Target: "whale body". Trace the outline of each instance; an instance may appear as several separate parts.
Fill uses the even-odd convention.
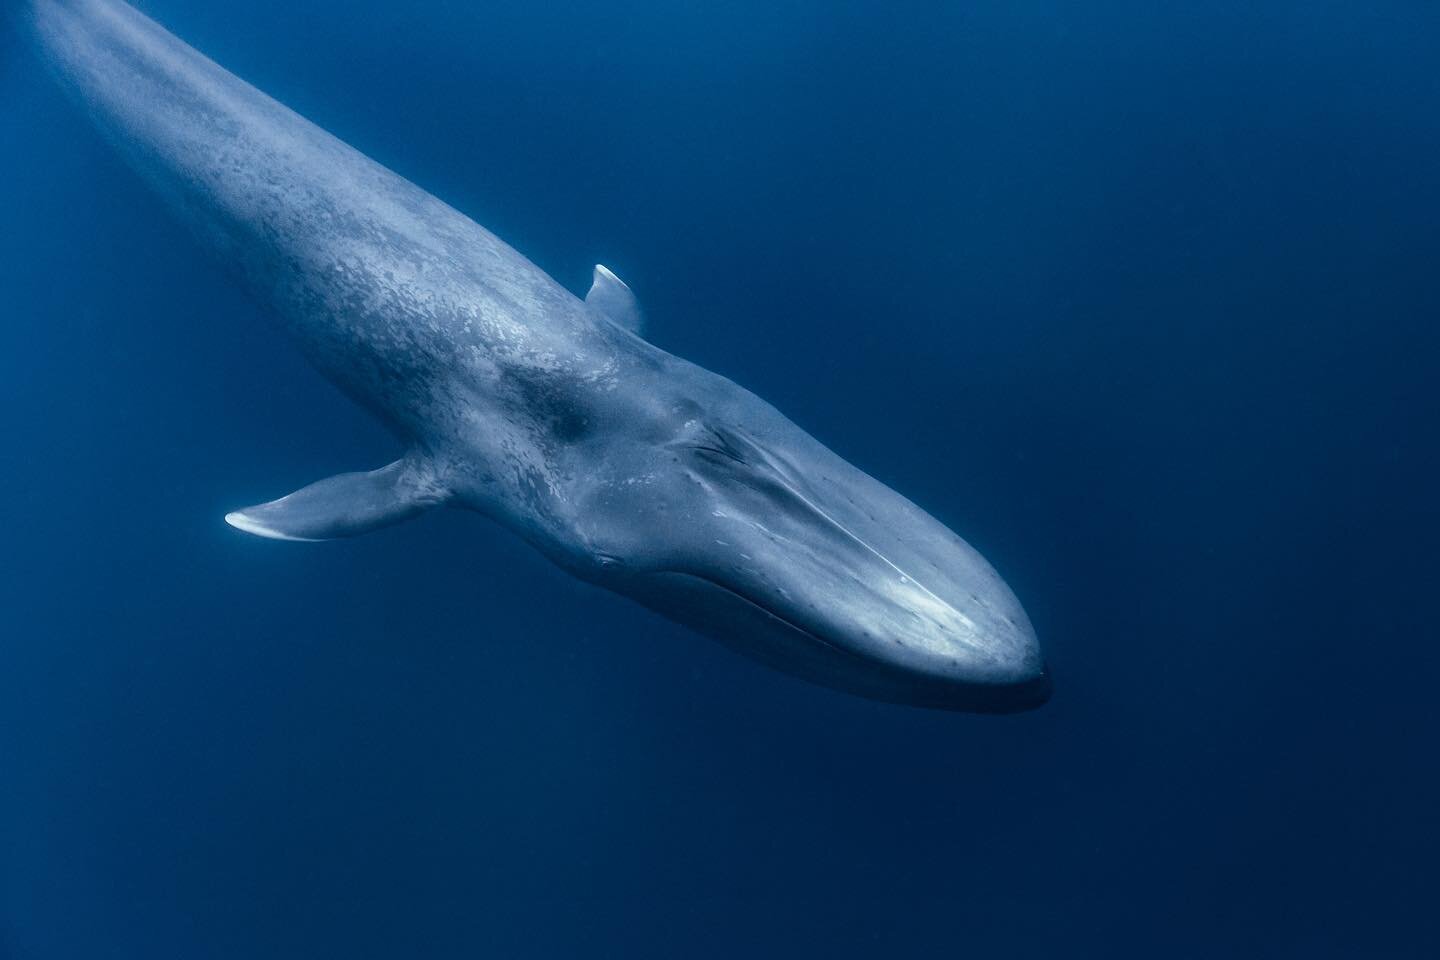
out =
[[[950,709],[1001,712],[1034,707],[1047,698],[1050,684],[1034,629],[1013,593],[975,550],[924,511],[840,458],[750,392],[643,340],[641,310],[628,285],[601,266],[585,299],[579,299],[486,229],[235,77],[120,0],[25,0],[22,5],[41,56],[135,169],[248,290],[323,375],[386,424],[403,446],[399,460],[375,470],[339,475],[225,517],[232,527],[267,538],[307,541],[358,535],[442,505],[479,511],[511,529],[573,575],[625,595],[779,669],[827,686],[881,700]]]

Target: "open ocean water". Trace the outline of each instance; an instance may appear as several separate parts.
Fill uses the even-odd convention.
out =
[[[355,540],[309,546],[251,539],[223,523],[226,511],[396,456],[390,436],[313,372],[91,129],[12,27],[0,36],[0,958],[498,957],[1421,958],[1440,956],[1440,722],[1437,718],[1440,416],[1440,7],[1420,0],[1236,2],[666,2],[143,0],[138,7],[223,65],[490,228],[578,294],[602,261],[636,288],[655,344],[749,386],[839,453],[946,521],[998,566],[1034,620],[1056,678],[1052,702],[1029,714],[975,717],[871,702],[791,680],[562,573],[511,535],[471,514],[446,510]]]

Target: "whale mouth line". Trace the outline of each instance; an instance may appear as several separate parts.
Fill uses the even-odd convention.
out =
[[[709,585],[737,599],[783,625],[822,646],[838,654],[860,660],[867,660],[862,655],[823,638],[812,630],[773,610],[768,606],[743,592],[705,575],[684,570],[672,569],[657,572],[689,577]]]

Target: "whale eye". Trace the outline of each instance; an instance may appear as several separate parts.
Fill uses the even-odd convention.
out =
[[[697,442],[688,444],[688,448],[695,454],[709,458],[716,458],[743,465],[749,463],[739,445],[732,439],[733,435],[721,430],[711,429],[706,431],[707,435]]]
[[[670,447],[683,451],[707,463],[718,466],[747,467],[754,471],[763,471],[774,468],[771,459],[761,447],[738,429],[717,426],[699,421],[695,421],[687,425],[686,434],[672,443]]]
[[[805,498],[797,494],[797,485],[783,465],[784,461],[772,456],[769,452],[739,430],[707,425],[696,434],[672,445],[686,452],[698,470],[706,474],[714,481],[741,485],[754,493],[764,495],[776,504],[805,503]]]

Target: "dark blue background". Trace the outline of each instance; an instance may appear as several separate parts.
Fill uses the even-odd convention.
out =
[[[396,447],[301,362],[114,158],[12,34],[0,46],[0,633],[0,955],[17,958],[966,956],[1427,957],[1437,953],[1436,489],[1440,291],[1440,10],[1431,2],[848,2],[608,3],[145,0],[143,9],[236,72],[487,225],[577,292],[599,260],[630,281],[648,307],[653,341],[753,388],[838,451],[949,522],[996,564],[1025,602],[1054,663],[1056,696],[1041,712],[998,719],[873,704],[777,676],[560,572],[482,519],[447,511],[356,541],[304,547],[245,538],[220,518],[330,473],[387,463]]]

